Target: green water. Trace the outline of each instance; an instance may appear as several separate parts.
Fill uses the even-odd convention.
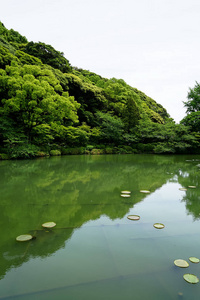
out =
[[[190,284],[183,280],[183,274],[192,273],[200,277],[200,264],[191,263],[188,269],[177,268],[173,262],[177,258],[188,259],[191,255],[200,258],[200,166],[200,156],[111,155],[101,156],[70,156],[18,161],[0,161],[0,295],[0,299],[47,300],[63,299],[78,300],[102,299],[116,300],[120,299],[161,300],[180,299],[197,300],[200,295],[200,284]],[[16,236],[27,233],[34,235],[37,239],[21,243],[15,240]],[[53,230],[44,230],[41,225],[49,220],[57,223]],[[121,198],[120,193],[123,189],[132,191],[130,198]],[[131,214],[136,214],[141,217],[139,221],[132,221],[126,218]],[[160,231],[152,226],[157,222],[163,223],[166,227]],[[196,186],[195,190],[189,187],[186,192],[178,189],[189,185]],[[150,190],[150,194],[140,194],[141,189]]]

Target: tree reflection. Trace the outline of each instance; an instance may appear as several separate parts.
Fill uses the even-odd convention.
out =
[[[0,216],[0,224],[2,229],[0,248],[3,254],[0,259],[1,265],[1,278],[11,268],[18,266],[33,257],[47,257],[62,248],[76,230],[89,221],[99,219],[102,215],[106,215],[112,220],[124,217],[135,204],[145,199],[146,195],[139,193],[140,189],[147,189],[153,192],[171,179],[176,175],[178,181],[182,186],[195,185],[197,189],[189,189],[183,199],[186,203],[186,208],[195,218],[199,218],[200,206],[198,188],[199,176],[199,169],[196,162],[188,162],[185,156],[126,155],[109,155],[105,156],[71,156],[22,161],[6,161],[0,162],[0,186],[2,198]],[[37,238],[27,243],[19,243],[15,241],[16,236],[25,233],[31,233]],[[41,224],[48,221],[54,221],[58,225],[52,230],[43,230]],[[131,198],[120,198],[120,192],[125,189],[132,190]]]

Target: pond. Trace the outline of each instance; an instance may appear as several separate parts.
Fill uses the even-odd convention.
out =
[[[200,295],[200,283],[191,284],[182,279],[185,273],[195,274],[200,279],[200,263],[191,263],[189,257],[200,257],[200,156],[117,155],[101,155],[99,156],[69,156],[45,158],[33,160],[0,161],[0,223],[1,229],[0,252],[0,299],[33,300],[58,300],[62,299],[79,300],[101,299],[118,300],[124,299],[161,300],[180,299],[197,300]],[[23,234],[32,234],[35,238],[26,242],[16,242],[16,237]],[[183,259],[189,262],[188,268],[180,268],[174,265],[175,259]],[[56,222],[56,226],[51,229],[43,229],[42,224],[50,221]],[[130,197],[121,197],[122,190],[131,191]],[[135,221],[127,219],[128,215],[137,215],[141,218]],[[157,222],[165,225],[164,229],[157,229],[153,226]],[[147,190],[151,193],[141,193],[140,190]]]

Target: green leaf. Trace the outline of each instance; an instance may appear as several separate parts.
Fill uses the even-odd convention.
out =
[[[54,222],[47,222],[41,225],[45,228],[52,228],[56,226],[56,223]]]
[[[184,273],[183,278],[189,283],[195,284],[199,282],[199,279],[196,275],[192,274],[187,273],[189,274],[185,274]]]
[[[121,194],[121,197],[130,197],[132,195],[128,194]]]
[[[190,257],[189,260],[193,263],[199,263],[200,261],[198,258],[194,257]]]
[[[25,235],[21,235],[16,238],[16,240],[21,242],[26,241],[28,241],[32,239],[33,238],[32,235],[26,234]]]
[[[174,262],[175,265],[181,268],[187,268],[189,265],[190,264],[186,261],[182,259],[176,259]]]

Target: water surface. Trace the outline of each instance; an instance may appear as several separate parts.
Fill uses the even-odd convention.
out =
[[[200,295],[200,284],[193,285],[184,281],[183,274],[192,273],[200,277],[200,264],[190,264],[189,268],[183,270],[173,265],[174,260],[180,258],[188,260],[190,256],[200,257],[200,168],[196,165],[200,164],[200,156],[112,155],[102,155],[100,156],[72,156],[56,157],[33,160],[9,161],[0,161],[0,223],[1,229],[0,252],[0,299],[45,300],[64,299],[77,300],[102,299],[117,300],[126,299],[161,300],[180,299],[197,300]],[[20,243],[15,240],[17,236],[26,233],[33,234],[37,238],[29,242]],[[41,225],[49,220],[57,223],[53,230],[44,230]],[[122,190],[131,190],[131,198],[124,198],[120,196]],[[141,217],[139,221],[131,221],[126,218],[131,214],[136,214]],[[166,227],[160,231],[152,226],[157,222],[163,223]],[[188,187],[186,192],[178,189],[189,185],[196,186],[195,190]],[[143,189],[150,190],[150,194],[139,193]]]

